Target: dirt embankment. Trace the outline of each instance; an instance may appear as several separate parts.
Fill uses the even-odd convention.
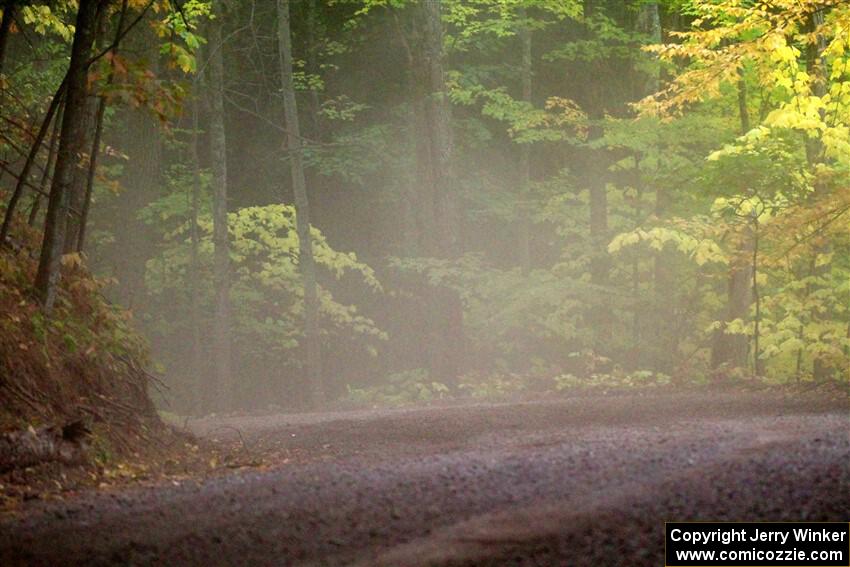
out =
[[[68,487],[102,483],[105,468],[129,460],[142,461],[142,453],[162,454],[164,446],[178,442],[160,421],[148,393],[158,383],[145,369],[148,361],[145,341],[132,330],[131,314],[109,303],[101,293],[106,281],[95,278],[78,263],[70,262],[64,266],[56,306],[47,314],[32,295],[31,287],[37,266],[33,253],[38,233],[20,225],[15,229],[24,239],[20,248],[0,247],[0,506],[49,491],[60,492]]]

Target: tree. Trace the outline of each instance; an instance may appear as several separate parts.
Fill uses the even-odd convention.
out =
[[[295,198],[296,219],[299,244],[299,267],[303,281],[304,309],[304,330],[303,337],[305,353],[305,375],[314,405],[321,405],[325,400],[325,388],[322,370],[321,347],[319,332],[319,309],[312,239],[310,232],[310,213],[303,162],[302,143],[293,78],[292,47],[290,27],[290,4],[288,0],[277,0],[279,65],[286,127],[286,145],[289,159],[292,185]]]
[[[222,35],[223,19],[222,2],[216,2],[214,10],[215,18],[209,24],[209,62],[208,85],[210,113],[209,123],[210,155],[212,166],[213,211],[215,258],[214,279],[215,291],[213,337],[213,407],[225,407],[232,395],[232,368],[230,274],[230,250],[228,218],[227,142],[225,128],[224,94],[225,84],[223,56],[224,44]]]
[[[82,146],[88,93],[89,89],[87,73],[91,51],[95,37],[98,10],[104,8],[105,0],[80,0],[75,23],[75,30],[67,78],[66,99],[54,176],[50,192],[42,245],[35,285],[37,295],[45,310],[51,311],[55,301],[69,207],[70,194]]]
[[[741,229],[732,233],[733,245],[737,252],[730,261],[728,281],[725,324],[716,330],[712,341],[711,366],[715,372],[725,369],[745,368],[747,364],[748,346],[748,336],[738,333],[726,333],[727,326],[735,320],[747,320],[754,290],[752,256],[756,252],[751,250],[754,245],[747,223]],[[750,129],[750,125],[745,77],[741,77],[738,83],[738,108],[741,127],[741,135],[746,135]]]
[[[423,193],[421,204],[431,210],[425,215],[433,223],[425,225],[425,254],[437,258],[456,258],[461,254],[460,227],[462,220],[454,174],[451,108],[446,86],[444,68],[442,2],[435,0],[419,4],[423,33],[421,62],[427,95],[424,102],[426,128],[424,138],[427,149],[427,168],[420,165],[420,171],[427,172],[426,180],[420,180],[420,189]],[[459,374],[463,352],[463,306],[456,291],[439,286],[432,289],[430,315],[430,362],[432,375],[454,386]],[[426,159],[424,150],[419,159]]]
[[[11,28],[18,10],[18,6],[17,2],[11,1],[7,1],[2,4],[2,19],[0,19],[0,77],[3,73],[6,57],[8,41],[11,34]]]
[[[737,176],[746,181],[738,200],[744,204],[753,199],[770,204],[771,217],[759,222],[760,247],[735,256],[751,256],[749,269],[755,271],[757,259],[762,278],[770,278],[768,286],[752,277],[751,292],[758,295],[758,304],[773,304],[776,295],[789,298],[782,288],[806,291],[803,304],[771,313],[768,319],[757,305],[752,326],[742,326],[740,317],[734,321],[734,332],[752,338],[753,367],[759,372],[767,359],[794,351],[800,368],[804,351],[812,363],[812,374],[820,380],[834,374],[834,362],[839,358],[846,331],[841,310],[831,310],[832,295],[825,286],[842,268],[830,265],[834,255],[829,249],[829,241],[842,241],[831,229],[832,223],[845,214],[846,178],[841,172],[847,153],[846,97],[841,94],[846,85],[847,48],[841,35],[836,33],[850,18],[847,6],[808,0],[779,4],[773,9],[748,8],[734,2],[694,2],[695,27],[683,35],[683,42],[658,47],[658,52],[669,62],[680,63],[690,56],[690,65],[681,65],[673,81],[653,100],[664,113],[675,115],[698,103],[723,97],[729,86],[736,86],[740,122],[746,133],[711,156],[714,160],[739,161],[749,166]],[[747,74],[762,93],[757,121],[750,118],[747,106]],[[743,305],[740,292],[730,293],[730,306]],[[808,272],[804,286],[787,278]],[[728,358],[718,344],[716,362]],[[786,163],[784,171],[775,173],[773,163]],[[756,338],[770,346],[755,348]],[[804,173],[797,176],[787,173],[796,170]]]
[[[531,268],[531,230],[529,214],[527,210],[528,204],[522,201],[527,201],[530,192],[531,174],[531,145],[522,143],[520,150],[519,171],[519,190],[522,197],[520,202],[518,254],[520,266],[527,271]],[[521,98],[529,107],[533,107],[533,70],[532,43],[533,31],[528,20],[526,10],[522,7],[519,14],[522,21],[519,33],[521,48],[521,71],[522,75]]]

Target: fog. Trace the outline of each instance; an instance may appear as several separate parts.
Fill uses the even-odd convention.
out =
[[[0,565],[428,565],[723,565],[789,561],[796,565],[848,565],[850,417],[850,2],[837,0],[310,0],[0,0]]]
[[[726,38],[740,51],[718,49],[695,20],[699,12],[657,2],[437,2],[411,3],[302,1],[279,5],[249,1],[186,6],[170,15],[126,9],[132,29],[94,69],[89,100],[105,104],[84,255],[93,274],[114,279],[105,292],[111,301],[130,310],[134,325],[151,344],[151,363],[169,389],[156,399],[163,409],[183,415],[242,409],[390,406],[457,398],[496,399],[653,387],[698,386],[752,380],[774,384],[839,378],[847,364],[847,237],[839,230],[846,208],[844,157],[826,141],[840,136],[841,108],[821,110],[822,127],[801,126],[784,116],[802,99],[842,88],[844,78],[819,72],[835,38],[824,30],[820,45],[806,43],[806,9],[788,11],[798,30],[785,34],[814,87],[786,92],[782,77],[767,78],[771,51],[754,40]],[[22,90],[20,77],[57,75],[58,62],[27,60],[24,37],[13,33],[7,58],[9,85]],[[122,11],[112,6],[94,44],[105,46],[108,38]],[[38,228],[40,198],[24,197],[24,207]],[[714,48],[746,58],[741,66],[710,56]],[[23,159],[9,149],[8,170],[19,171]],[[90,108],[86,144],[97,123]],[[838,10],[825,14],[830,22],[847,16]],[[31,85],[38,97],[54,87]],[[762,25],[741,16],[744,27]]]
[[[197,70],[180,112],[163,122],[146,108],[118,108],[110,124],[107,143],[125,154],[105,165],[122,190],[98,195],[92,221],[97,235],[89,252],[98,271],[117,277],[111,297],[132,309],[170,386],[170,403],[180,411],[280,407],[300,410],[316,403],[397,404],[460,396],[507,396],[575,389],[709,383],[758,374],[782,381],[802,379],[817,356],[804,346],[777,354],[768,371],[754,350],[753,223],[722,217],[701,221],[717,198],[740,194],[744,200],[778,190],[770,173],[731,157],[719,167],[704,159],[753,125],[756,111],[738,108],[737,96],[757,104],[745,81],[718,93],[720,110],[694,108],[672,123],[635,104],[672,80],[676,69],[639,48],[687,26],[676,13],[615,2],[584,6],[583,20],[548,6],[499,14],[484,5],[466,16],[450,6],[444,30],[424,6],[387,7],[297,2],[291,8],[295,90],[306,192],[317,247],[318,354],[311,362],[295,221],[275,205],[296,205],[291,147],[282,91],[276,7],[248,2],[229,7],[197,56]],[[126,56],[159,71],[164,90],[172,71],[145,29],[129,41]],[[229,284],[223,284],[213,234],[213,210],[222,198],[230,217]],[[612,251],[611,241],[622,234],[634,234],[632,246]],[[216,297],[228,285],[229,309],[223,309]],[[634,35],[601,39],[605,28]],[[725,321],[738,321],[743,329],[724,334]],[[197,218],[198,241],[191,243],[192,219]],[[711,222],[726,222],[725,231],[712,231]],[[766,285],[782,286],[788,274]]]

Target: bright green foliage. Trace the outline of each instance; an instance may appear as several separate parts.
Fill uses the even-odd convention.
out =
[[[347,387],[348,401],[359,405],[364,404],[386,406],[396,406],[419,402],[427,402],[442,399],[450,393],[449,389],[445,384],[431,380],[427,370],[419,368],[391,374],[387,377],[384,385],[364,388]]]
[[[301,335],[303,312],[302,286],[298,269],[298,240],[295,228],[295,210],[290,205],[267,205],[244,208],[229,214],[231,253],[234,277],[231,292],[234,309],[234,341],[242,356],[258,361],[265,360],[280,370],[288,364],[298,364],[298,359],[286,354],[298,347]],[[189,289],[188,277],[191,258],[191,244],[186,223],[181,223],[177,228],[164,235],[164,248],[159,256],[149,260],[146,278],[148,289],[154,300],[167,301]],[[320,308],[324,334],[348,333],[373,354],[377,345],[388,338],[371,319],[360,314],[355,306],[342,304],[336,301],[328,288],[320,287]],[[355,277],[375,293],[381,293],[382,289],[371,268],[357,260],[355,254],[339,252],[330,247],[321,232],[312,228],[315,263],[333,278]],[[212,222],[207,215],[198,220],[201,234],[199,252],[201,304],[208,305],[212,300],[211,272],[213,257]],[[175,315],[171,312],[150,322],[166,343],[171,334],[181,331],[171,325]],[[153,204],[148,210],[152,212],[167,207],[170,198]],[[166,213],[159,213],[159,218],[165,220]],[[147,218],[157,218],[151,213]]]
[[[319,274],[324,361],[330,391],[363,403],[409,403],[451,395],[498,396],[589,387],[604,389],[753,376],[777,382],[845,377],[850,353],[850,238],[847,229],[850,189],[850,3],[818,0],[601,0],[442,0],[442,60],[434,66],[433,14],[412,0],[344,0],[291,3],[295,87],[301,116],[306,174]],[[157,65],[137,47],[102,56],[90,74],[94,92],[109,104],[88,255],[99,270],[119,272],[139,302],[133,305],[170,372],[187,373],[191,337],[207,348],[213,302],[209,143],[204,21],[212,17],[208,1],[172,3],[157,0],[143,26]],[[222,12],[225,125],[236,365],[256,391],[288,395],[300,385],[302,306],[293,207],[269,203],[289,200],[289,154],[281,144],[279,73],[274,5],[234,0]],[[0,157],[15,170],[67,65],[75,4],[63,1],[22,7],[20,19],[34,45],[4,67],[3,117],[17,121],[0,141]],[[434,326],[449,319],[461,332],[445,334],[463,366],[452,376],[438,376]],[[138,260],[146,269],[127,269],[116,212],[145,223]],[[134,164],[139,155],[157,165],[144,195],[120,191]],[[146,109],[159,119],[145,143],[133,148],[137,115],[130,108]],[[457,233],[458,249],[447,254],[434,227]],[[435,115],[451,120],[450,132],[435,132]],[[190,221],[196,214],[200,236],[193,252]],[[194,130],[195,151],[189,152],[183,137]],[[79,351],[81,341],[70,333],[65,346]],[[117,20],[116,3],[108,12],[110,33]],[[439,90],[446,93],[452,112],[441,108]],[[148,3],[131,0],[132,16]]]
[[[592,374],[588,377],[586,376],[578,377],[572,374],[559,375],[554,378],[556,385],[555,389],[559,391],[565,391],[581,389],[599,389],[603,390],[610,389],[642,387],[662,386],[669,385],[671,381],[670,377],[662,373],[656,373],[647,369],[626,374],[621,373],[609,374]]]
[[[752,289],[761,302],[753,305],[748,318],[729,321],[724,332],[750,336],[754,342],[757,323],[761,347],[757,355],[768,364],[767,373],[779,377],[806,375],[814,359],[834,369],[846,366],[848,320],[845,258],[847,239],[844,216],[848,209],[848,95],[850,91],[846,29],[850,13],[845,3],[825,7],[817,2],[776,2],[772,8],[745,5],[734,1],[693,1],[690,8],[697,17],[691,30],[681,34],[682,42],[652,48],[665,59],[674,63],[689,60],[666,90],[641,104],[645,112],[681,116],[677,121],[686,120],[696,102],[708,108],[725,99],[729,108],[740,112],[740,101],[730,100],[729,93],[744,87],[759,94],[761,106],[756,114],[748,100],[749,114],[760,120],[750,124],[750,130],[707,155],[706,171],[717,195],[704,215],[657,230],[649,245],[671,242],[698,261],[695,244],[709,237],[719,259],[723,256],[756,271]],[[613,251],[648,240],[643,233],[631,232],[616,237],[609,248]],[[708,330],[722,327],[717,321]]]

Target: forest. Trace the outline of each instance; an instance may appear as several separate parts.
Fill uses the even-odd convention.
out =
[[[850,566],[850,165],[850,1],[837,0],[0,0],[0,565],[341,566],[379,567],[694,565],[678,552],[733,552],[722,565],[761,564],[754,553],[793,554],[795,565]],[[728,532],[772,537],[730,544]]]
[[[179,414],[264,408],[304,409],[336,403],[389,405],[452,398],[760,380],[766,384],[847,382],[850,352],[850,4],[836,0],[276,0],[3,0],[0,30],[0,175],[3,302],[2,357],[8,398],[21,370],[134,359],[167,388],[159,402]],[[57,373],[39,382],[49,398]]]

